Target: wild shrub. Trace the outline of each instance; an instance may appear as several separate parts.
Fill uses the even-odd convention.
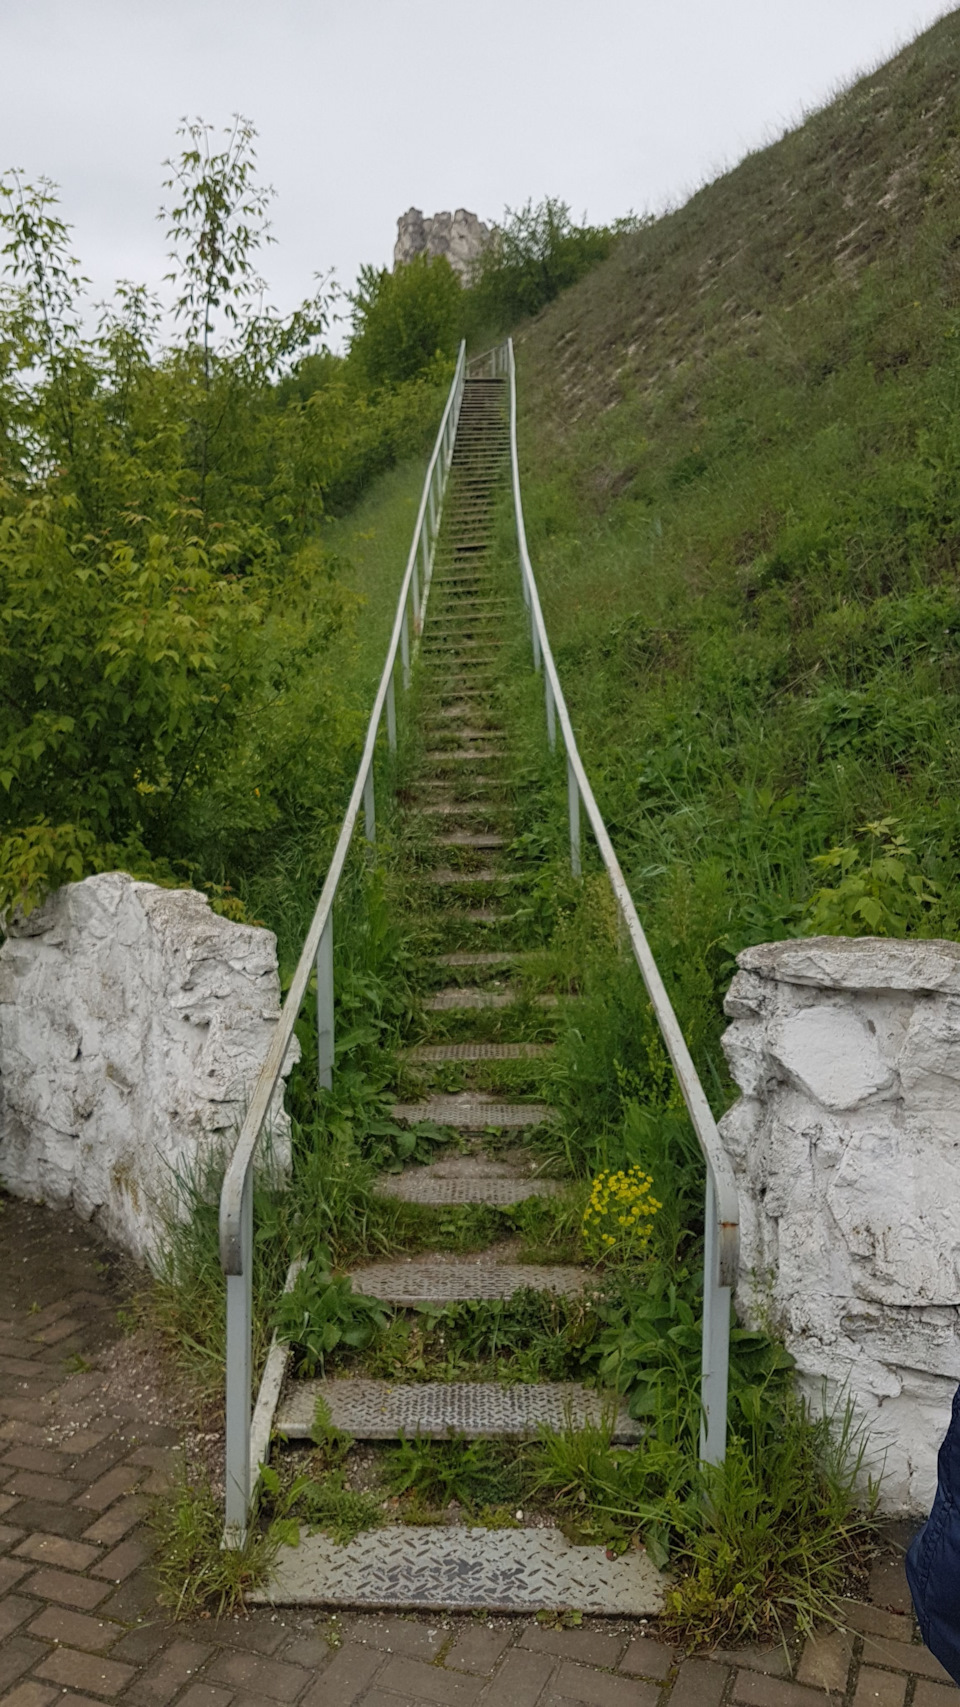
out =
[[[442,372],[455,353],[463,317],[462,291],[458,277],[445,257],[421,253],[393,271],[366,266],[361,269],[355,293],[351,295],[352,321],[350,360],[371,388],[391,388],[431,373]]]

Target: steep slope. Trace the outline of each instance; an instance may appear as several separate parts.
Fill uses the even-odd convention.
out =
[[[811,928],[955,934],[960,913],[960,606],[956,570],[960,524],[960,99],[960,15],[954,13],[798,129],[700,192],[683,208],[624,241],[610,260],[518,333],[522,459],[530,541],[559,663],[599,794],[702,1065],[721,1067],[717,1039],[733,953],[746,943]],[[846,887],[812,916],[810,897],[846,876]],[[814,863],[838,844],[848,851],[833,866]]]

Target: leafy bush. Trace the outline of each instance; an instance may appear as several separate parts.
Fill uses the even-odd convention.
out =
[[[574,224],[568,204],[549,196],[535,206],[530,200],[519,210],[507,209],[476,265],[471,283],[470,310],[479,326],[506,329],[527,316],[534,315],[607,256],[620,236],[642,223],[630,215],[609,227]]]
[[[360,723],[336,670],[317,671],[317,657],[346,656],[354,606],[318,536],[325,508],[352,502],[372,475],[425,444],[439,414],[442,374],[438,366],[376,400],[351,364],[321,348],[331,303],[323,287],[285,319],[264,306],[256,262],[267,237],[268,191],[257,183],[253,127],[237,118],[221,147],[201,121],[184,127],[182,153],[169,166],[173,203],[166,213],[178,338],[161,343],[159,307],[142,287],[122,283],[90,331],[83,279],[51,184],[27,185],[15,173],[0,182],[0,214],[5,270],[0,317],[0,912],[16,902],[29,910],[50,886],[116,864],[168,882],[196,882],[241,915],[245,885],[293,844],[310,849],[314,876],[345,797]],[[431,290],[441,300],[444,281],[431,274]]]
[[[371,388],[394,387],[429,374],[442,374],[456,349],[463,314],[462,291],[458,277],[445,257],[421,253],[393,271],[366,266],[361,268],[356,291],[351,297],[353,327],[350,345],[350,358]]]

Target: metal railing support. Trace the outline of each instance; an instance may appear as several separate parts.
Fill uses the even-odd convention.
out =
[[[226,1280],[226,1332],[227,1336],[225,1434],[225,1545],[241,1546],[245,1538],[251,1493],[249,1455],[249,1439],[252,1408],[251,1376],[252,1372],[252,1317],[253,1177],[251,1169],[244,1180],[239,1211],[240,1272],[228,1274]]]
[[[555,704],[549,674],[545,672],[544,676],[548,743],[551,753],[556,750],[556,715]]]
[[[395,687],[394,677],[391,673],[389,681],[386,702],[388,741],[390,751],[395,753],[397,748],[397,733]]]
[[[702,1338],[700,1458],[707,1464],[723,1463],[725,1455],[728,1399],[731,1306],[731,1287],[720,1283],[716,1191],[711,1167],[708,1162],[705,1208],[704,1294]]]
[[[409,630],[408,614],[405,607],[401,631],[401,658],[403,686],[405,691],[409,691],[411,680]]]
[[[333,915],[331,910],[322,931],[317,949],[316,964],[317,1018],[318,1036],[318,1080],[321,1088],[331,1090],[335,1052],[334,1009],[333,926]]]
[[[363,791],[365,838],[370,845],[375,844],[376,834],[375,800],[373,768],[371,763],[367,770]]]
[[[570,841],[570,860],[572,873],[576,878],[582,875],[581,855],[580,793],[576,775],[571,761],[568,755],[567,766],[568,788],[568,810]]]

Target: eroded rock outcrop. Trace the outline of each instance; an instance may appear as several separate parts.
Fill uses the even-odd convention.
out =
[[[871,1468],[885,1471],[880,1503],[889,1511],[926,1512],[935,1486],[937,1453],[960,1374],[960,943],[823,938],[763,945],[743,952],[725,1005],[733,1022],[724,1037],[725,1052],[743,1097],[721,1120],[721,1133],[737,1174],[741,1197],[742,1242],[738,1308],[750,1324],[774,1329],[795,1357],[802,1385],[818,1402],[824,1380],[833,1399],[848,1391],[869,1429]]]
[[[410,261],[418,254],[426,252],[432,256],[445,256],[464,284],[469,284],[475,263],[490,239],[491,229],[472,212],[459,207],[453,214],[443,211],[426,218],[418,208],[410,208],[397,221],[398,234],[394,250],[394,266]]]
[[[63,887],[25,920],[13,922],[0,954],[0,1179],[10,1192],[55,1205],[68,1205],[139,1259],[156,1249],[160,1201],[168,1200],[177,1174],[189,1172],[233,1142],[280,1011],[275,937],[265,929],[235,923],[212,913],[205,896],[193,891],[166,889],[111,872]],[[271,1124],[274,1161],[284,1167],[289,1151],[289,1121],[278,1105]]]

